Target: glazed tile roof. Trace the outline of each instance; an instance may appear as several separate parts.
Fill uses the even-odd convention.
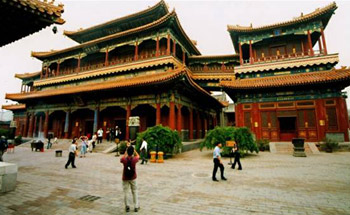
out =
[[[163,8],[163,9],[166,14],[169,13],[168,7],[164,1],[165,0],[162,0],[155,5],[144,10],[125,16],[119,18],[100,24],[84,29],[80,29],[76,31],[64,31],[64,35],[68,36],[69,37],[79,35],[99,29],[104,28],[102,27],[108,26],[114,24],[120,23],[129,19],[138,17],[146,14],[150,12],[155,11],[159,8]]]
[[[257,27],[247,26],[232,25],[228,25],[227,28],[229,32],[254,32],[271,29],[276,28],[283,27],[295,24],[306,22],[321,16],[327,13],[332,12],[337,9],[337,6],[335,2],[334,2],[323,8],[319,8],[312,12],[293,19],[288,21],[278,23],[264,26]]]
[[[234,79],[234,77],[235,77],[233,73],[219,73],[215,74],[211,73],[207,74],[200,73],[192,73],[192,78],[195,80],[229,80],[229,81]]]
[[[134,77],[121,77],[115,80],[99,82],[92,84],[91,83],[75,86],[64,87],[55,89],[51,89],[40,91],[34,91],[26,93],[6,94],[5,98],[17,101],[21,101],[25,100],[56,96],[96,91],[108,90],[113,89],[121,89],[157,85],[167,83],[174,80],[179,78],[184,77],[188,84],[192,86],[192,88],[201,94],[197,95],[205,97],[218,105],[222,106],[222,104],[214,98],[211,95],[192,80],[190,72],[187,68],[184,67],[173,70],[169,70],[165,72],[158,73],[152,74],[141,75]]]
[[[49,57],[60,54],[70,51],[93,45],[113,39],[119,38],[124,36],[128,36],[132,34],[136,34],[149,29],[156,28],[170,19],[173,18],[175,19],[175,22],[178,26],[182,34],[188,42],[191,47],[196,54],[200,55],[199,51],[189,38],[182,28],[176,14],[174,10],[172,12],[153,22],[145,25],[128,30],[113,34],[100,38],[83,43],[75,46],[60,50],[57,51],[53,50],[49,52],[33,52],[31,53],[32,57],[41,58]]]
[[[220,82],[220,85],[225,88],[232,89],[239,89],[244,90],[251,89],[249,90],[255,89],[272,88],[297,86],[312,85],[317,84],[336,83],[346,81],[350,84],[350,68],[346,69],[347,68],[335,69],[329,71],[325,71],[302,73],[290,75],[284,75],[264,77],[255,78],[237,79],[230,81],[224,81]]]
[[[26,105],[24,104],[15,104],[11,105],[2,105],[2,109],[9,110],[19,110],[26,109]]]
[[[62,83],[67,82],[80,80],[85,79],[117,73],[133,70],[150,67],[168,64],[172,64],[177,67],[182,64],[177,59],[172,56],[164,56],[166,57],[161,57],[148,59],[119,65],[115,65],[104,67],[100,69],[96,69],[82,72],[59,76],[47,78],[35,81],[34,84],[35,87]]]
[[[23,80],[24,79],[32,78],[38,76],[40,76],[41,72],[42,71],[38,71],[38,72],[29,73],[19,74],[15,74],[15,77]]]

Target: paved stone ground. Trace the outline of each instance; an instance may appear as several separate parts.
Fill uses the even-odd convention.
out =
[[[310,155],[306,158],[298,158],[285,154],[273,154],[265,152],[242,159],[243,171],[231,170],[227,164],[230,159],[224,159],[226,176],[229,181],[211,182],[211,173],[213,165],[211,157],[211,151],[203,151],[193,150],[177,156],[160,164],[137,165],[138,174],[139,196],[141,209],[137,214],[172,214],[177,215],[210,214],[350,214],[350,152],[339,152],[331,154],[322,153],[318,155]],[[17,163],[19,167],[18,180],[16,191],[0,195],[0,214],[55,214],[59,215],[78,214],[125,214],[124,210],[121,177],[122,166],[113,154],[92,153],[83,158],[76,158],[77,169],[64,169],[64,165],[67,160],[67,149],[63,153],[63,157],[55,157],[53,149],[42,152],[31,152],[30,148],[24,145],[16,148],[15,154],[8,154],[4,156],[5,161]],[[92,202],[79,199],[87,195],[101,197]],[[53,148],[67,148],[68,143],[62,145]]]

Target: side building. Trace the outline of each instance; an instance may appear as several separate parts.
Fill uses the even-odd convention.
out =
[[[221,85],[234,101],[236,105],[236,125],[249,127],[255,134],[257,139],[269,139],[273,141],[289,141],[294,137],[304,138],[308,141],[319,141],[326,137],[330,137],[349,142],[348,131],[349,126],[347,109],[345,100],[346,95],[342,90],[350,84],[350,68],[335,69],[334,66],[339,62],[338,54],[328,53],[324,31],[331,17],[337,8],[336,4],[332,3],[309,14],[302,15],[292,20],[266,26],[256,27],[228,26],[228,31],[232,39],[235,50],[239,55],[240,65],[235,67],[235,78],[230,81],[222,81]]]
[[[224,106],[193,80],[191,71],[187,67],[189,57],[201,54],[181,27],[175,11],[169,12],[164,0],[159,3],[143,11],[82,30],[76,31],[65,31],[65,35],[78,42],[78,45],[57,51],[43,52],[32,52],[32,56],[43,61],[42,70],[34,73],[24,74],[17,74],[16,78],[23,79],[21,93],[6,94],[6,99],[17,101],[22,105],[7,106],[3,108],[13,110],[17,124],[17,134],[30,137],[47,136],[48,132],[53,132],[58,138],[70,138],[76,136],[90,134],[101,128],[105,131],[118,125],[121,129],[124,138],[129,139],[129,116],[140,116],[140,125],[139,130],[143,131],[148,127],[160,124],[167,126],[181,133],[183,139],[192,139],[204,137],[206,131],[216,125],[216,115]]]

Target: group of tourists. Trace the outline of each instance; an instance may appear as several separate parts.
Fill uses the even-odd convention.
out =
[[[212,180],[216,182],[218,182],[216,175],[218,168],[220,168],[221,177],[221,181],[222,180],[226,181],[227,180],[224,176],[224,166],[222,161],[221,156],[220,150],[222,146],[222,143],[218,142],[215,147],[213,153],[213,157],[214,167],[212,176]],[[240,161],[240,155],[237,142],[233,147],[231,152],[234,157],[234,162],[231,167],[233,169],[235,169],[236,164],[238,164],[238,170],[242,170],[242,167]]]

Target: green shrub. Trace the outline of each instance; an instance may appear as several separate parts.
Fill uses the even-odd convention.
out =
[[[127,141],[121,141],[118,145],[118,149],[120,154],[124,154],[126,150]]]
[[[323,138],[323,142],[325,143],[321,144],[321,149],[326,151],[327,152],[333,152],[336,148],[337,150],[337,148],[339,144],[338,142],[334,140],[329,138],[325,138],[324,140]]]
[[[256,145],[258,146],[260,152],[261,151],[266,151],[264,150],[269,151],[270,149],[269,144],[269,140],[267,139],[260,139],[256,141]]]
[[[145,131],[137,135],[136,145],[136,149],[139,151],[140,148],[142,143],[142,139],[144,138],[148,144],[148,152],[152,151],[156,151],[158,145],[158,151],[162,151],[166,154],[175,154],[179,152],[182,147],[182,143],[177,131],[174,131],[167,127],[163,127],[162,125],[159,125],[149,128]]]
[[[16,146],[20,145],[21,143],[22,145],[22,136],[20,135],[18,136],[16,136],[14,140]]]
[[[230,147],[226,147],[226,141],[230,141],[231,140],[235,141],[238,145],[240,152],[242,156],[248,152],[254,152],[258,153],[258,148],[253,138],[253,136],[249,129],[245,127],[238,127],[240,128],[232,127],[215,127],[214,129],[209,131],[206,136],[204,142],[201,143],[200,147],[201,151],[205,146],[208,149],[212,149],[214,148],[216,143],[222,143],[223,147],[222,153],[222,156],[226,156],[230,154],[232,148]]]

